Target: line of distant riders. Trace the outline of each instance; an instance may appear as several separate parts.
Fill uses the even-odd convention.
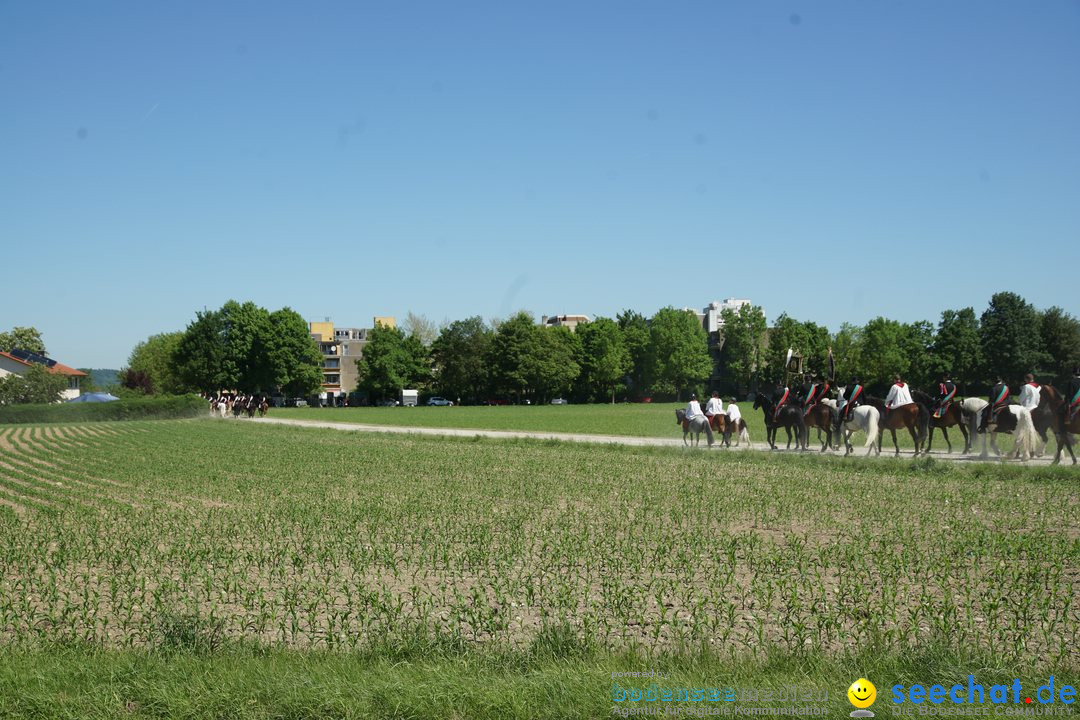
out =
[[[202,393],[201,397],[209,403],[209,409],[211,416],[219,416],[226,419],[230,414],[235,418],[239,418],[245,415],[251,419],[257,412],[261,418],[266,415],[270,407],[268,399],[265,395],[258,394],[248,395],[231,392],[221,392],[216,394],[210,393]]]
[[[912,388],[897,374],[885,400],[868,394],[857,376],[846,385],[833,387],[830,381],[818,381],[810,374],[804,375],[801,386],[794,389],[778,383],[771,394],[757,393],[753,409],[762,408],[770,447],[775,450],[778,429],[786,429],[789,450],[794,434],[797,449],[808,450],[810,427],[816,427],[822,453],[830,446],[838,450],[842,439],[848,455],[852,452],[851,437],[855,431],[865,432],[867,453],[880,453],[884,429],[890,431],[898,455],[897,430],[907,429],[915,445],[915,455],[930,451],[934,429],[941,429],[950,453],[953,449],[946,429],[957,425],[965,439],[964,454],[973,448],[975,436],[982,435],[982,458],[988,457],[987,440],[999,458],[1001,454],[995,439],[997,433],[1013,433],[1016,447],[1015,456],[1025,460],[1043,453],[1051,431],[1057,440],[1056,465],[1066,448],[1076,465],[1072,435],[1080,433],[1080,366],[1075,368],[1063,394],[1050,384],[1040,384],[1028,373],[1020,390],[1018,403],[1011,403],[1011,389],[999,376],[987,400],[977,397],[957,399],[957,387],[946,373],[935,391],[925,392]],[[686,408],[676,410],[677,423],[683,428],[685,444],[692,433],[696,443],[704,431],[710,447],[714,444],[713,431],[723,434],[723,444],[728,446],[731,434],[750,443],[745,424],[733,397],[726,411],[714,391],[704,411],[694,394]]]

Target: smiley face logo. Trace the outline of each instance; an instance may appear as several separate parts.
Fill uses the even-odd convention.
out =
[[[868,708],[876,700],[876,689],[874,685],[864,678],[859,678],[849,687],[847,695],[851,704],[857,708],[862,709]]]

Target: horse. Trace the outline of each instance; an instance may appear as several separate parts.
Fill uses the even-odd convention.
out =
[[[227,417],[228,405],[225,396],[219,396],[216,400],[213,406],[219,416],[223,419]]]
[[[864,445],[867,449],[867,455],[876,450],[877,455],[881,455],[880,445],[877,441],[879,434],[879,413],[876,408],[870,405],[860,405],[849,411],[847,418],[843,419],[839,411],[844,407],[844,392],[846,388],[840,388],[838,391],[841,402],[835,418],[835,430],[842,439],[846,448],[845,457],[851,453],[853,448],[850,442],[851,435],[857,430],[865,431],[867,439]]]
[[[767,440],[771,449],[777,449],[775,442],[777,431],[780,427],[784,427],[788,438],[787,449],[790,449],[792,434],[792,428],[796,428],[796,449],[806,449],[803,439],[807,434],[806,426],[803,417],[801,408],[795,405],[787,404],[776,411],[773,401],[759,392],[755,397],[754,409],[762,408],[765,418],[765,423],[767,430]]]
[[[256,396],[250,396],[245,405],[245,409],[248,419],[253,418],[259,406],[259,398]]]
[[[818,441],[821,442],[821,430],[824,429],[826,433],[826,440],[822,443],[821,452],[825,452],[826,448],[833,447],[833,435],[837,417],[837,412],[835,408],[821,402],[817,402],[809,408],[803,411],[804,420],[806,428],[805,430],[804,447],[808,447],[809,439],[809,427],[818,427]],[[839,447],[839,437],[834,447]]]
[[[1064,401],[1058,409],[1058,421],[1054,428],[1058,445],[1056,455],[1053,464],[1060,464],[1063,449],[1067,449],[1072,459],[1073,466],[1077,464],[1077,459],[1073,449],[1072,434],[1080,434],[1080,412],[1069,418],[1069,409]]]
[[[710,417],[710,423],[711,427],[715,433],[722,435],[723,439],[722,442],[725,447],[730,447],[730,439],[733,433],[735,436],[735,447],[739,447],[740,440],[744,440],[749,446],[750,442],[748,430],[745,420],[740,417],[734,424],[730,419],[728,413],[719,413]]]
[[[929,423],[929,431],[926,450],[927,455],[931,448],[934,429],[940,428],[947,444],[949,453],[952,453],[951,444],[946,429],[955,425],[959,427],[965,441],[964,454],[968,452],[970,441],[960,404],[956,402],[951,402],[942,417],[936,417],[934,412],[930,412]],[[914,399],[930,408],[935,406],[939,403],[928,394],[913,388],[912,393]]]
[[[884,400],[867,394],[865,403],[874,406],[880,414],[879,431],[889,430],[893,439],[895,450],[895,455],[899,457],[899,449],[895,431],[905,427],[909,432],[915,444],[914,456],[919,456],[922,443],[925,437],[930,413],[926,406],[916,402],[899,406],[886,412]],[[879,450],[882,443],[879,435]]]
[[[1051,430],[1057,437],[1058,433],[1057,428],[1060,421],[1059,410],[1064,403],[1064,399],[1052,385],[1047,384],[1040,387],[1040,401],[1036,408],[1031,409],[1031,415],[1035,430],[1041,440],[1036,450],[1036,455],[1043,456],[1048,440],[1047,430]]]
[[[687,420],[685,410],[686,409],[680,408],[675,410],[677,420],[677,424],[683,428],[684,436],[684,445],[689,447],[688,436],[690,433],[694,433],[694,446],[698,446],[700,442],[700,435],[709,424],[709,420],[703,415],[695,417],[693,420]]]
[[[261,398],[261,402],[258,407],[259,418],[266,417],[269,409],[269,404],[265,396]]]
[[[980,433],[983,411],[989,404],[987,400],[977,397],[968,397],[961,402],[961,412],[968,430],[968,434],[970,441],[969,452],[974,450],[975,439]],[[988,439],[997,454],[1000,455],[993,434],[982,434],[982,450],[980,457],[985,459],[988,455],[987,444]]]
[[[989,402],[982,412],[982,420],[980,432],[1013,432],[1016,448],[1015,455],[1025,461],[1033,456],[1038,438],[1032,419],[1030,410],[1019,405],[1007,405],[998,412],[995,417]],[[994,448],[1000,459],[1001,455],[995,444]]]

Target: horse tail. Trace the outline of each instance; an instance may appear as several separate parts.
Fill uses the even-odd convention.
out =
[[[1033,456],[1035,447],[1038,439],[1030,411],[1025,410],[1017,415],[1017,423],[1014,438],[1018,449],[1025,460]]]
[[[740,426],[739,436],[741,441],[745,442],[749,445],[751,441],[747,425],[741,418],[739,422]]]
[[[866,430],[867,436],[867,441],[863,447],[870,447],[876,442],[879,431],[879,412],[872,406],[868,406],[872,412],[868,411],[866,414],[867,418],[867,426]]]

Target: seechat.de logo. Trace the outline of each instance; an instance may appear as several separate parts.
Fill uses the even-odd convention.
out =
[[[858,678],[848,689],[847,695],[850,703],[858,709],[850,713],[850,717],[874,717],[874,713],[868,709],[874,702],[876,698],[876,688],[871,682],[864,678]]]

